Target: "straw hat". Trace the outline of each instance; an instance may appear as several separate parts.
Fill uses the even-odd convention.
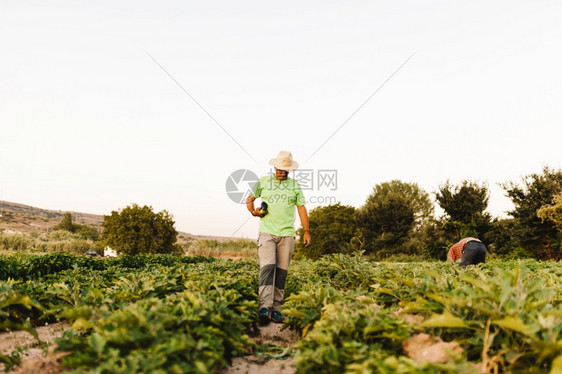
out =
[[[270,159],[269,164],[274,167],[281,170],[292,171],[298,168],[298,163],[292,159],[292,154],[287,151],[280,151],[277,158]]]

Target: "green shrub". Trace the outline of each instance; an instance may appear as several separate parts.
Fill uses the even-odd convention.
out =
[[[102,241],[103,245],[108,246],[114,249],[119,253],[133,255],[145,253],[161,253],[176,254],[181,251],[180,247],[176,245],[177,237],[177,232],[174,227],[173,217],[165,210],[155,214],[150,206],[140,206],[136,204],[132,204],[119,211],[112,211],[110,215],[104,217],[103,225]]]
[[[99,240],[100,235],[97,229],[94,228],[90,226],[84,225],[75,225],[77,226],[74,232],[75,234],[79,236],[83,239],[89,239],[95,241]]]
[[[44,248],[44,252],[63,252],[77,254],[83,254],[89,250],[93,250],[97,249],[96,244],[90,240],[79,239],[75,240],[71,240],[52,242],[45,243]]]
[[[355,237],[359,236],[359,231],[356,224],[356,210],[353,206],[348,206],[337,204],[321,207],[317,207],[311,210],[309,218],[309,227],[312,240],[311,244],[307,247],[304,246],[303,237],[304,232],[302,226],[297,232],[299,238],[296,244],[295,256],[298,258],[305,257],[315,259],[323,255],[334,253],[350,253],[352,250],[351,240]]]
[[[72,215],[70,212],[66,212],[61,222],[54,227],[52,231],[64,231],[76,234],[78,239],[88,239],[96,241],[99,240],[99,234],[98,230],[93,227],[86,225],[82,225],[73,223]]]
[[[255,240],[244,238],[238,238],[231,240],[221,241],[213,239],[199,239],[199,240],[187,243],[184,247],[185,251],[191,256],[212,256],[219,257],[225,254],[243,257],[255,257],[257,254],[257,244]]]
[[[47,239],[51,241],[58,241],[79,240],[84,239],[79,235],[75,234],[69,231],[59,229],[51,231],[47,235]]]
[[[385,251],[384,256],[395,253],[420,254],[422,249],[418,246],[409,245],[415,237],[419,235],[420,227],[431,218],[433,211],[433,205],[428,194],[415,183],[407,183],[397,180],[376,185],[364,204],[357,212],[357,224],[362,236],[361,249],[374,254],[381,250]]]
[[[551,259],[558,260],[562,258],[561,244],[562,240],[562,232],[558,231],[555,221],[549,219],[543,220],[536,215],[545,206],[551,206],[556,195],[562,194],[562,169],[552,169],[544,167],[542,173],[534,173],[523,177],[522,185],[511,182],[503,185],[507,195],[512,201],[514,205],[514,209],[508,213],[514,218],[513,226],[515,226],[513,231],[516,236],[511,236],[509,241],[515,240],[518,247],[526,248],[536,259]],[[498,246],[505,246],[500,242]]]
[[[34,247],[35,241],[31,238],[22,234],[0,234],[0,249],[6,250],[21,251],[28,250]]]

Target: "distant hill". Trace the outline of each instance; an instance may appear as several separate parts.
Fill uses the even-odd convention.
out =
[[[0,232],[9,233],[22,233],[27,234],[35,232],[41,235],[45,235],[57,224],[61,221],[67,211],[55,210],[48,210],[12,202],[0,201]],[[103,215],[100,215],[70,211],[75,223],[82,224],[94,227],[101,233],[102,230]],[[202,239],[213,239],[222,241],[229,238],[216,236],[207,236],[195,235],[178,231],[178,241],[179,243]]]

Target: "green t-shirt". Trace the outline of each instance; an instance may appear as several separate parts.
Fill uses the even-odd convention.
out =
[[[301,206],[305,204],[305,199],[300,186],[296,180],[289,178],[283,181],[277,180],[274,175],[271,175],[260,178],[252,190],[252,194],[255,198],[259,198],[268,204],[268,213],[260,219],[260,223],[259,232],[271,234],[280,237],[291,236],[295,236],[294,222],[295,218],[295,206]]]

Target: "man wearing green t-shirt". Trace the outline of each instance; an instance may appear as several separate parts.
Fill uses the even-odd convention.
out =
[[[256,184],[246,202],[247,208],[253,216],[260,217],[258,248],[258,254],[260,263],[259,286],[259,320],[262,325],[266,325],[271,321],[282,324],[284,318],[281,312],[281,304],[283,300],[284,290],[289,264],[293,254],[295,242],[295,231],[294,227],[295,213],[295,205],[304,231],[303,239],[305,246],[310,245],[311,239],[309,231],[308,214],[305,205],[305,200],[299,183],[292,178],[288,178],[288,173],[298,168],[298,163],[292,159],[291,152],[281,151],[275,159],[271,159],[269,163],[275,168],[275,174],[260,178]],[[262,202],[267,202],[267,212],[253,206],[255,198],[261,198]]]

